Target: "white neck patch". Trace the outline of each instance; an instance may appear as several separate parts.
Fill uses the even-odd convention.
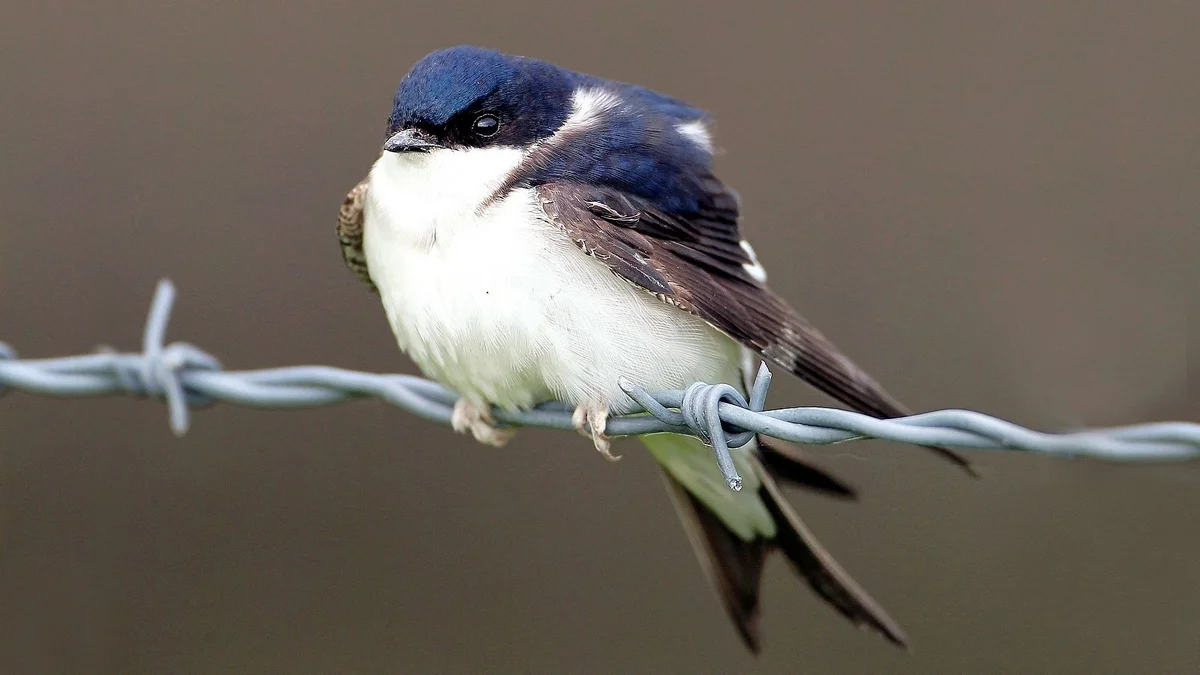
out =
[[[710,133],[704,122],[698,120],[676,125],[676,130],[682,135],[710,154],[713,154],[713,146]]]

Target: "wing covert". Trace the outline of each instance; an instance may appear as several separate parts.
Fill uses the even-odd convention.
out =
[[[370,276],[363,246],[364,205],[368,189],[368,181],[365,179],[349,191],[339,210],[336,231],[344,262],[350,271],[373,291],[377,290]]]

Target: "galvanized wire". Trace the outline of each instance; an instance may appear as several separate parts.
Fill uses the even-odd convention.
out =
[[[984,450],[1013,450],[1064,456],[1082,456],[1114,461],[1176,461],[1200,458],[1200,423],[1166,422],[1054,434],[1035,431],[975,411],[950,409],[884,420],[845,410],[816,407],[763,410],[771,376],[765,365],[760,369],[748,401],[730,385],[697,383],[682,391],[650,392],[624,379],[620,386],[645,409],[643,413],[611,418],[606,432],[617,437],[667,431],[696,435],[710,445],[731,489],[740,489],[741,484],[728,450],[746,445],[756,433],[805,444],[828,444],[870,438],[913,444]],[[10,389],[57,397],[79,397],[127,394],[167,401],[171,429],[179,436],[187,432],[190,409],[220,401],[249,407],[278,408],[325,406],[355,398],[376,397],[429,421],[449,424],[457,394],[441,385],[415,376],[365,373],[324,366],[302,366],[243,371],[224,371],[217,359],[189,343],[164,343],[175,294],[173,285],[165,279],[158,284],[144,331],[140,353],[103,352],[71,357],[21,360],[10,346],[0,342],[0,396]],[[571,408],[561,402],[551,402],[523,412],[493,411],[497,420],[507,425],[572,429]]]

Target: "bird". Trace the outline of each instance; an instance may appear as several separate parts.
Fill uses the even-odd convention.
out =
[[[503,445],[515,431],[496,422],[492,409],[523,410],[551,400],[573,406],[572,424],[607,459],[616,459],[605,431],[608,417],[640,410],[620,386],[622,379],[652,390],[682,389],[695,382],[728,383],[746,392],[760,359],[780,367],[859,412],[879,418],[903,417],[909,411],[767,286],[767,273],[739,228],[740,197],[715,176],[710,113],[651,89],[573,71],[542,60],[466,45],[434,51],[414,64],[397,87],[379,155],[366,177],[349,192],[338,213],[337,232],[345,265],[377,294],[398,345],[426,376],[457,391],[451,426],[485,444]],[[849,620],[906,649],[909,641],[898,623],[836,562],[784,498],[781,481],[850,500],[856,492],[795,448],[759,438],[732,452],[744,489],[730,490],[705,444],[696,437],[662,432],[640,437],[657,463],[689,541],[743,643],[753,654],[760,651],[760,580],[769,554],[780,550],[816,594]],[[944,448],[931,450],[970,471],[969,461]]]

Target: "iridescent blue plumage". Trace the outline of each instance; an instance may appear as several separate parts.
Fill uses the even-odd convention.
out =
[[[711,151],[680,131],[679,126],[708,120],[708,114],[679,100],[645,88],[571,71],[537,59],[507,55],[473,46],[460,46],[434,52],[417,63],[399,84],[387,132],[388,136],[409,125],[453,136],[456,120],[468,120],[486,111],[502,113],[507,136],[492,143],[525,147],[553,136],[569,118],[574,108],[574,96],[579,89],[602,89],[618,96],[621,104],[607,110],[594,129],[568,142],[523,176],[521,183],[532,186],[565,180],[584,181],[634,194],[666,211],[689,215],[710,206],[705,182],[711,173]]]
[[[460,46],[431,53],[414,65],[398,86],[389,126],[394,129],[402,123],[425,123],[435,126],[442,126],[453,116],[499,88],[505,83],[513,79],[518,70],[512,58],[494,51],[471,46]]]

